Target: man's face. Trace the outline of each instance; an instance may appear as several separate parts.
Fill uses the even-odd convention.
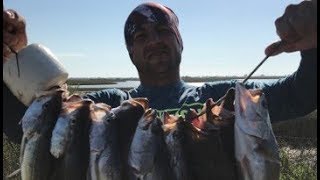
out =
[[[133,42],[131,54],[132,61],[141,75],[141,74],[153,76],[157,76],[172,71],[179,71],[179,67],[181,59],[181,55],[182,49],[178,42],[176,37],[173,31],[169,26],[153,23],[148,23],[141,26],[136,31],[133,37]]]

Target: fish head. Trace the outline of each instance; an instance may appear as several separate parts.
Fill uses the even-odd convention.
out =
[[[74,99],[67,99],[66,101],[62,103],[62,108],[60,114],[57,119],[57,121],[54,128],[52,132],[51,145],[50,150],[51,154],[57,158],[61,157],[65,152],[69,145],[69,143],[73,137],[72,133],[73,134],[77,131],[79,132],[81,121],[86,122],[79,118],[84,113],[81,113],[82,110],[86,105],[89,110],[89,106],[93,103],[91,100],[86,100],[74,101]],[[88,114],[87,116],[84,117],[88,117]]]
[[[225,98],[221,104],[221,106],[225,109],[229,111],[234,111],[234,107],[235,95],[235,88],[231,87],[233,88],[230,88],[227,92],[225,96]]]
[[[218,116],[212,113],[212,108],[216,107],[216,106],[212,98],[208,98],[210,99],[207,99],[201,111],[201,112],[205,112],[205,113],[201,115],[197,115],[196,111],[193,109],[189,109],[189,110],[186,116],[189,120],[188,122],[193,126],[187,126],[190,127],[194,132],[198,133],[205,134],[209,131],[214,130],[218,130],[218,127],[214,126],[216,125],[210,122],[213,121],[214,118],[219,118]]]
[[[89,128],[90,121],[90,113],[92,108],[93,102],[92,100],[86,99],[82,99],[84,100],[73,102],[71,102],[67,103],[63,109],[64,113],[62,116],[65,116],[65,119],[69,122],[64,126],[66,134],[64,135],[66,138],[68,140],[77,136],[79,136],[79,132],[81,132]],[[71,135],[71,136],[68,135],[72,134]]]
[[[222,101],[220,105],[216,105],[212,107],[211,111],[212,115],[211,118],[208,118],[208,122],[212,123],[217,126],[220,127],[228,127],[233,126],[234,122],[234,110],[235,92],[235,88],[230,88],[225,95],[225,97],[223,101]]]
[[[111,106],[108,105],[104,103],[95,103],[97,104],[92,104],[90,112],[91,120],[94,122],[103,122],[106,117],[110,114]]]
[[[157,117],[157,111],[154,109],[148,108],[150,109],[147,109],[142,118],[142,119],[138,122],[142,124],[139,126],[143,127],[144,130],[150,129],[151,132],[155,134],[161,133],[162,131],[162,127],[161,129],[162,123],[159,117]]]
[[[260,116],[264,116],[268,114],[268,110],[267,103],[265,96],[261,89],[257,89],[251,90],[246,89],[244,85],[239,83],[236,86],[236,103],[238,103],[239,110],[242,112],[253,113],[257,114]],[[261,119],[251,119],[254,120],[263,120]]]
[[[148,104],[147,99],[143,98],[139,98],[137,99],[131,99],[123,101],[118,107],[113,110],[114,112],[119,118],[123,116],[128,117],[135,117],[139,116],[139,118],[143,115],[146,109],[147,107],[148,109]]]
[[[164,112],[162,122],[162,128],[164,132],[168,132],[173,131],[177,129],[177,125],[185,120],[181,117],[183,116],[178,116],[172,115],[167,112]]]
[[[132,104],[136,104],[136,103],[143,107],[144,110],[149,109],[149,102],[147,98],[133,98],[129,100]]]
[[[148,102],[146,98],[133,98],[135,99],[131,99],[123,101],[118,107],[112,109],[112,113],[113,112],[116,119],[118,121],[120,126],[123,131],[130,131],[129,134],[136,128],[138,122],[148,107]]]
[[[65,101],[70,102],[75,102],[83,100],[82,99],[82,97],[80,95],[76,94],[72,94],[72,95],[67,97]]]
[[[246,89],[243,84],[237,83],[235,90],[235,113],[236,123],[246,132],[252,135],[265,139],[269,134],[270,120],[267,104],[266,98],[264,94],[261,89],[250,90]]]
[[[71,115],[70,121],[71,127],[75,127],[82,126],[79,124],[87,124],[86,121],[87,123],[90,119],[90,114],[92,107],[94,103],[92,100],[86,99],[81,100],[83,101],[78,101],[73,103],[70,108],[70,110],[73,110],[73,114],[72,112]]]
[[[28,108],[21,120],[23,132],[28,132],[26,131],[32,132],[38,129],[45,122],[42,122],[49,119],[53,121],[56,116],[56,119],[61,109],[61,104],[62,100],[61,96],[63,92],[61,91],[57,91],[53,93],[37,97],[31,104]]]
[[[92,121],[91,123],[89,139],[90,137],[90,149],[95,151],[100,152],[105,148],[106,144],[106,140],[105,138],[108,133],[108,126],[111,122],[109,121],[111,106],[108,105],[104,103],[97,103],[92,105],[92,107],[90,111],[90,116]]]
[[[139,121],[138,125],[142,130],[146,130],[149,129],[150,124],[152,124],[152,123],[156,118],[156,110],[150,108],[148,109],[147,109]]]

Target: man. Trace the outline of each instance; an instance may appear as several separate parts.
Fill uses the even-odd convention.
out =
[[[9,56],[13,55],[13,51],[17,52],[27,45],[26,24],[24,18],[17,13],[16,11],[12,10],[3,11],[3,63],[8,60]],[[24,104],[17,99],[9,89],[3,81],[3,132],[7,135],[9,139],[16,143],[21,143],[22,133],[22,128],[18,124],[27,108]]]
[[[228,81],[208,83],[200,87],[195,87],[188,85],[181,80],[179,71],[183,46],[182,40],[178,28],[178,18],[171,9],[162,5],[155,3],[143,3],[134,9],[129,16],[125,24],[124,34],[127,48],[131,61],[137,68],[141,84],[139,87],[126,92],[116,89],[108,89],[87,94],[83,98],[89,98],[97,102],[103,102],[114,107],[119,106],[122,101],[131,98],[140,97],[144,97],[148,98],[150,107],[158,110],[159,113],[166,111],[172,114],[179,114],[184,115],[186,108],[201,109],[202,105],[209,97],[216,101],[225,94],[228,89],[235,86],[235,81]],[[262,88],[267,98],[271,121],[275,122],[292,118],[308,114],[317,108],[316,100],[317,94],[317,87],[316,76],[317,72],[316,63],[317,58],[316,54],[317,44],[315,40],[317,36],[316,23],[316,1],[304,1],[297,5],[292,5],[288,6],[283,16],[277,19],[275,23],[281,43],[277,42],[266,48],[266,54],[276,55],[282,52],[289,52],[300,51],[302,59],[298,70],[291,75],[283,79],[267,84],[251,82],[246,84],[246,88]],[[13,119],[11,115],[7,114],[5,121],[18,122],[20,119]],[[5,103],[6,108],[12,107],[9,102]],[[4,109],[4,113],[9,112]],[[21,111],[25,111],[22,107]]]

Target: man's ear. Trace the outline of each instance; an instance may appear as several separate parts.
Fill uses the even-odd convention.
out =
[[[135,65],[134,61],[133,60],[133,51],[132,47],[128,49],[128,53],[132,63]]]
[[[132,63],[135,64],[133,60],[133,56],[132,52],[129,52],[129,56],[131,60]]]

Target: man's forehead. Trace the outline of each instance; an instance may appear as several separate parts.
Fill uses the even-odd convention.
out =
[[[168,24],[155,22],[154,23],[148,22],[150,23],[146,23],[139,25],[141,26],[137,26],[136,31],[136,32],[139,31],[145,31],[145,30],[157,28],[162,27],[170,28],[170,26]]]

